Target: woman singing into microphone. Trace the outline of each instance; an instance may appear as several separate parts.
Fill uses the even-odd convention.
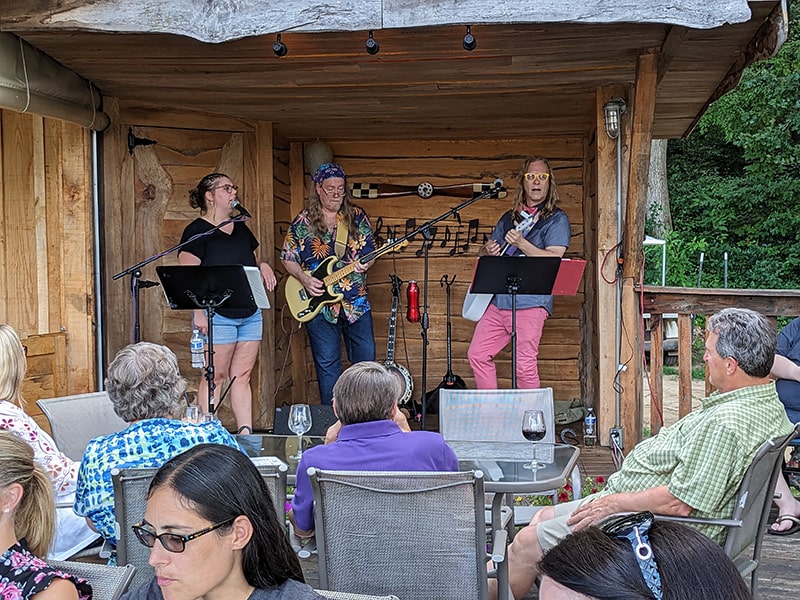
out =
[[[518,186],[512,208],[502,215],[489,240],[482,248],[479,254],[497,256],[551,256],[562,257],[569,245],[571,229],[567,215],[557,207],[558,193],[551,166],[547,159],[537,156],[526,159],[518,178]],[[478,389],[497,389],[497,378],[494,357],[509,343],[511,335],[511,295],[496,294],[476,326],[468,352],[468,356]],[[516,295],[517,351],[517,381],[519,389],[541,388],[537,362],[539,344],[545,320],[553,311],[553,295]],[[532,217],[521,226],[523,211]]]
[[[227,308],[223,305],[216,312],[213,323],[214,359],[214,382],[218,390],[226,378],[235,379],[230,390],[231,405],[235,415],[238,431],[252,433],[252,396],[250,380],[262,337],[262,316],[260,310]],[[244,221],[234,221],[188,244],[178,254],[180,265],[229,265],[258,266],[266,288],[271,291],[276,287],[276,277],[271,267],[265,262],[260,262],[255,252],[259,243]],[[238,188],[226,174],[212,173],[202,178],[195,189],[190,191],[190,206],[200,209],[200,216],[186,227],[181,238],[182,243],[198,234],[206,233],[233,216],[232,203],[237,200]],[[204,336],[209,332],[206,312],[199,309],[193,312],[193,327],[199,329]],[[208,412],[208,387],[202,379],[198,388],[198,403],[204,412]]]

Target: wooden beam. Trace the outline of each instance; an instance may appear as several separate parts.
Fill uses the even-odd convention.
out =
[[[633,286],[638,282],[643,261],[642,242],[644,235],[647,190],[657,82],[657,52],[645,51],[638,57],[634,100],[632,109],[628,185],[626,201],[622,303],[622,348],[620,353],[621,363],[628,367],[620,373],[620,412],[622,425],[625,431],[625,446],[628,451],[642,438],[643,393],[642,384],[643,360],[643,339],[638,297]]]
[[[292,379],[291,396],[293,404],[306,403],[310,379],[305,360],[306,352],[305,353],[306,337],[304,332],[301,328],[294,331],[290,338],[291,350],[291,365]],[[290,219],[294,218],[305,206],[305,195],[303,147],[303,143],[291,143],[290,148],[290,163],[289,167],[290,175],[291,204]],[[296,323],[290,322],[291,327],[297,327]],[[284,297],[279,300],[284,303]]]
[[[800,290],[721,289],[642,286],[641,290],[645,312],[666,313],[679,313],[709,315],[727,307],[746,307],[768,316],[800,316]]]
[[[680,26],[671,26],[668,30],[666,37],[661,47],[659,54],[657,74],[657,83],[660,83],[674,59],[678,54],[683,43],[686,39],[688,34],[688,28]]]

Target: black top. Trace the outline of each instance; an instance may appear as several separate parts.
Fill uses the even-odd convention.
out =
[[[233,231],[229,235],[218,229],[186,245],[180,252],[187,252],[199,258],[202,266],[239,264],[245,266],[258,266],[255,258],[254,251],[260,244],[245,223],[237,221],[234,225]],[[197,218],[184,229],[181,239],[181,244],[193,236],[211,231],[215,227],[203,218]],[[226,308],[222,305],[216,312],[221,315],[230,318],[246,318],[254,314],[255,310]]]

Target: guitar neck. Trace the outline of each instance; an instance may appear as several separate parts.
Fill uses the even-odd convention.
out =
[[[386,243],[381,247],[334,272],[326,276],[323,280],[324,286],[330,287],[349,275],[354,271],[357,264],[366,264],[377,258],[396,247],[401,245],[407,245],[409,241],[401,239],[390,243]]]
[[[389,325],[389,330],[387,344],[387,349],[386,362],[394,363],[396,327],[396,316],[398,303],[398,299],[396,295],[393,295],[392,306]]]

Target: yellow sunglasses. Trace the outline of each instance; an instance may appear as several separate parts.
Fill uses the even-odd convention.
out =
[[[548,180],[551,175],[547,172],[529,172],[524,174],[525,179],[528,181],[540,181],[544,182]]]

